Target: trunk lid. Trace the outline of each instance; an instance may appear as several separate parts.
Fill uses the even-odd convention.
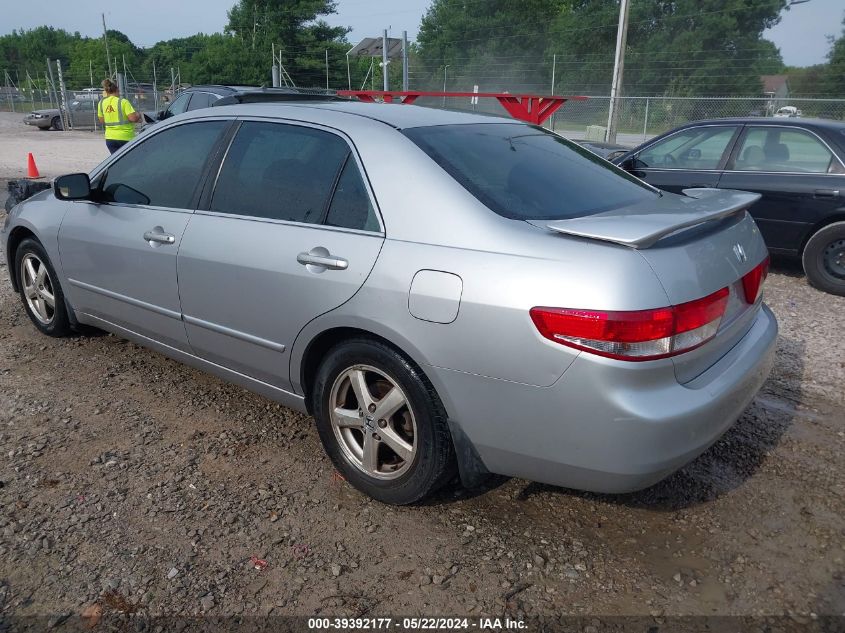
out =
[[[665,237],[694,226],[732,216],[746,209],[760,198],[759,194],[728,190],[702,188],[684,190],[685,195],[679,196],[663,192],[659,200],[652,199],[633,205],[601,213],[563,220],[551,221],[534,220],[530,223],[564,234],[611,242],[639,249],[649,248]]]
[[[634,249],[651,266],[673,306],[704,297],[725,287],[729,289],[729,300],[716,337],[700,347],[672,358],[677,379],[683,384],[695,379],[725,355],[749,330],[761,303],[760,298],[752,305],[745,300],[742,278],[766,258],[768,251],[756,225],[746,209],[759,199],[759,195],[729,190],[695,189],[686,191],[684,197],[664,192],[660,199],[587,217],[551,222],[531,221],[536,225],[559,233],[620,244]]]

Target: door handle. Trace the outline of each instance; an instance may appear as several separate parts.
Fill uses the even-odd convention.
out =
[[[326,269],[337,270],[344,270],[348,268],[348,260],[340,257],[333,256],[326,251],[326,254],[310,252],[302,252],[297,255],[297,262],[303,265],[312,265],[321,267]],[[325,251],[325,249],[320,248],[321,251]],[[319,249],[312,249],[313,252]]]
[[[837,198],[840,194],[840,190],[824,189],[818,189],[814,191],[814,198]]]
[[[151,230],[144,233],[143,239],[148,242],[155,242],[163,244],[175,244],[175,237],[174,235],[154,230]]]

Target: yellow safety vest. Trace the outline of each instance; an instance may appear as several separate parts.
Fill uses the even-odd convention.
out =
[[[105,129],[105,138],[108,140],[131,140],[135,135],[135,128],[133,123],[128,120],[128,115],[136,112],[129,101],[118,96],[109,96],[100,101],[98,107],[98,116],[103,118]]]

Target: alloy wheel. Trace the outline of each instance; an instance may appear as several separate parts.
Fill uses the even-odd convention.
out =
[[[38,256],[32,253],[27,253],[21,261],[21,283],[27,304],[31,312],[38,321],[44,325],[50,325],[55,315],[55,298],[52,281],[46,266]]]
[[[395,381],[383,372],[369,365],[355,365],[341,372],[335,380],[330,393],[330,415],[332,429],[346,459],[357,468],[369,476],[381,480],[395,479],[406,473],[413,463],[418,450],[416,421],[407,396]]]

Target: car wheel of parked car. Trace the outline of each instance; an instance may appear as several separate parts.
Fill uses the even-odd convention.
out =
[[[828,293],[845,296],[845,221],[840,221],[826,226],[815,233],[808,241],[803,253],[803,268],[811,285]]]
[[[55,337],[61,337],[71,333],[62,290],[58,282],[58,278],[42,245],[34,239],[29,238],[22,241],[15,252],[15,264],[22,301],[27,314],[35,326],[44,334]]]
[[[455,458],[445,411],[435,391],[418,369],[394,349],[375,340],[356,339],[337,346],[328,353],[318,371],[313,391],[313,409],[322,443],[337,468],[348,482],[363,492],[385,503],[404,505],[419,501],[446,483],[455,474]]]
[[[61,118],[58,116],[54,116],[51,122],[51,128],[55,130],[59,131],[63,129],[63,124]]]

